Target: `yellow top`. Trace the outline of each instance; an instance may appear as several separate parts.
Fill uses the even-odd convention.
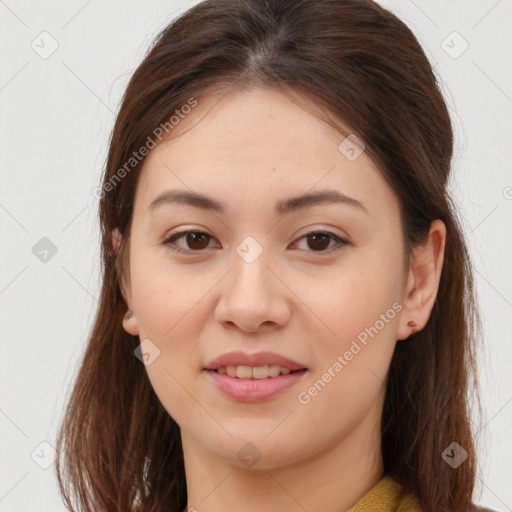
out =
[[[421,509],[416,499],[402,488],[400,484],[388,476],[385,476],[372,488],[352,507],[346,512],[421,512]]]

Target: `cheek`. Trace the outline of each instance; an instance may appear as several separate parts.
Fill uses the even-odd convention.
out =
[[[165,250],[158,248],[143,248],[134,252],[131,262],[132,299],[139,323],[140,336],[156,339],[162,341],[171,339],[183,320],[192,309],[199,301],[204,280],[194,278],[191,282],[189,270],[180,271],[179,265],[172,264]]]
[[[148,339],[155,345],[158,356],[151,365],[146,367],[150,379],[158,395],[173,396],[173,409],[179,405],[179,398],[183,392],[178,383],[185,383],[192,377],[191,371],[198,371],[198,363],[201,359],[197,342],[211,313],[207,297],[208,292],[218,280],[218,272],[200,271],[179,271],[178,265],[173,265],[160,254],[150,256],[141,252],[132,259],[132,298],[137,317],[139,329],[139,337],[141,341]]]
[[[141,266],[133,272],[132,288],[134,308],[136,309],[139,328],[139,336],[141,341],[148,339],[153,343],[152,348],[158,355],[145,369],[155,393],[167,411],[180,425],[186,421],[187,413],[195,404],[189,393],[199,357],[197,344],[193,341],[200,338],[205,319],[202,315],[207,313],[205,307],[206,301],[199,300],[209,288],[207,280],[191,280],[182,273],[176,272],[176,268],[148,264]]]
[[[343,350],[362,333],[364,338],[365,329],[377,325],[377,329],[382,332],[383,338],[393,338],[397,322],[401,288],[401,261],[397,251],[382,252],[368,246],[367,250],[360,250],[344,260],[342,265],[333,269],[320,280],[322,284],[318,287],[318,281],[304,282],[301,295],[308,298],[308,306],[318,315],[326,329],[323,337],[329,352]]]
[[[321,319],[326,328],[315,343],[317,366],[312,377],[313,387],[309,390],[305,389],[304,401],[316,402],[321,416],[328,417],[339,414],[339,410],[329,408],[329,403],[336,403],[353,412],[373,402],[382,389],[395,346],[400,310],[401,271],[400,256],[397,251],[379,252],[369,249],[360,251],[356,258],[346,260],[344,266],[334,271],[326,287],[310,296],[312,302],[308,303]]]

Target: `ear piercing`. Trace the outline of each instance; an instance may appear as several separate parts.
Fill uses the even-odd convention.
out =
[[[415,321],[411,320],[407,323],[407,326],[412,328],[412,330],[411,334],[413,334],[417,331],[416,326],[417,328],[417,323]]]
[[[128,312],[125,314],[124,319],[126,321],[133,317],[134,316],[132,312],[129,309]]]

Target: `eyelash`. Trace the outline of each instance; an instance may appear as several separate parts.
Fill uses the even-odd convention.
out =
[[[163,241],[163,245],[166,245],[170,250],[181,253],[197,253],[204,252],[205,249],[198,250],[188,249],[182,249],[175,244],[175,241],[184,236],[192,233],[205,235],[211,238],[214,237],[205,232],[198,230],[184,230],[175,233]],[[334,252],[342,249],[344,246],[349,245],[348,241],[329,231],[320,229],[317,229],[305,234],[298,239],[299,241],[310,236],[318,234],[328,235],[337,242],[338,246],[331,247],[330,249],[318,251],[309,250],[306,252],[318,253],[322,254]]]

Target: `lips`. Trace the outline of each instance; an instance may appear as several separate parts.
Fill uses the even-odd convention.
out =
[[[307,370],[306,366],[282,355],[268,351],[264,351],[250,354],[240,351],[234,351],[222,355],[209,362],[204,369],[207,370],[216,370],[220,367],[237,366],[259,367],[264,366],[279,366],[294,371],[306,369]]]

